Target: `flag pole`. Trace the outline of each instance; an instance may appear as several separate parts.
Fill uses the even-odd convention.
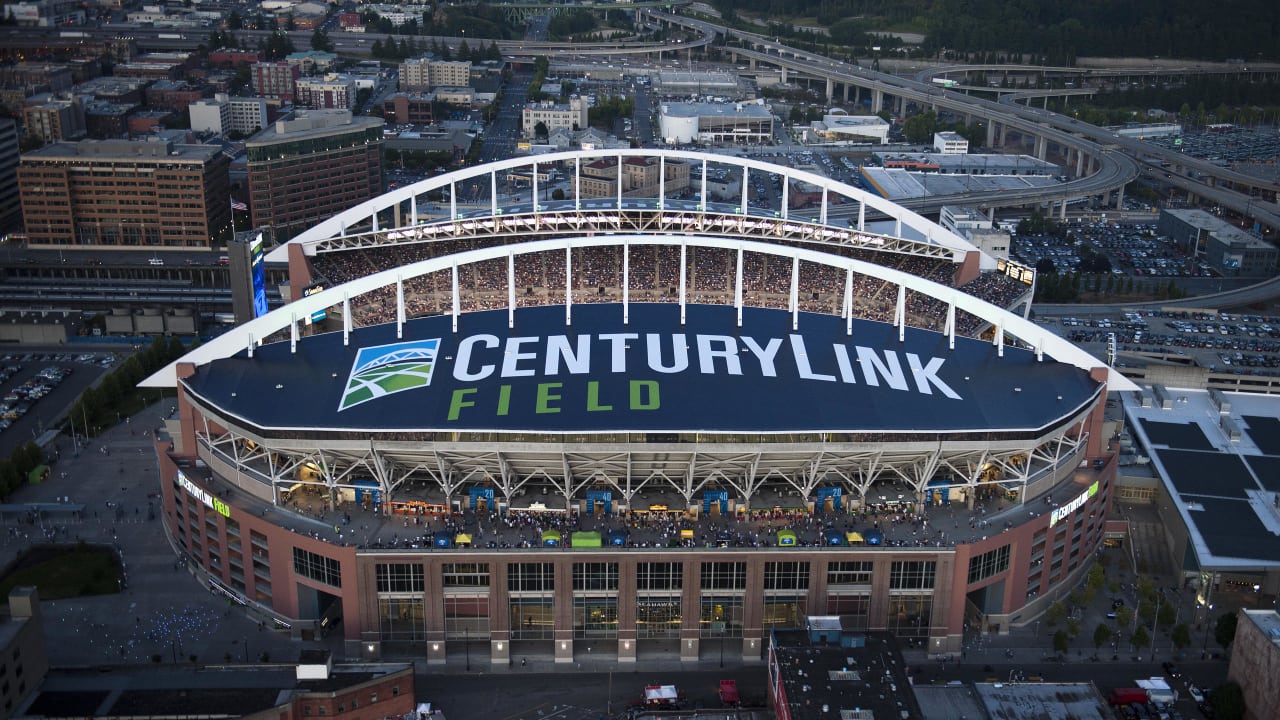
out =
[[[229,196],[232,230],[232,240],[235,241],[236,232],[235,209],[235,201],[233,196],[229,192]]]

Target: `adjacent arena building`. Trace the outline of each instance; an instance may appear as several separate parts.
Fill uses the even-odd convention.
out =
[[[340,632],[352,656],[505,663],[537,653],[566,663],[587,655],[697,658],[717,652],[759,659],[772,627],[800,627],[810,615],[838,615],[846,628],[883,630],[933,654],[959,653],[966,625],[1000,631],[1035,617],[1057,589],[1072,586],[1100,545],[1116,468],[1101,429],[1107,392],[1134,388],[1100,361],[1007,308],[1029,303],[1030,287],[950,232],[886,201],[818,175],[742,158],[677,151],[613,151],[552,154],[479,166],[396,190],[306,231],[271,256],[289,263],[295,302],[226,332],[145,382],[178,388],[176,413],[161,444],[165,528],[173,544],[208,585],[302,636]],[[711,166],[742,174],[742,202],[715,206],[696,188]],[[616,196],[585,198],[578,190],[587,163],[598,186],[612,166]],[[759,203],[746,189],[772,181],[780,188],[780,208]],[[505,177],[532,177],[532,187],[505,192]],[[821,201],[790,202],[793,183]]]

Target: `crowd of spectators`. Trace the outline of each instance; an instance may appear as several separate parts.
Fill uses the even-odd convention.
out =
[[[569,287],[575,304],[620,302],[622,294],[623,252],[621,245],[574,249],[567,269],[564,250],[516,255],[514,264],[517,307],[563,304]],[[374,273],[428,259],[499,244],[503,238],[451,240],[322,253],[311,262],[314,275],[333,286]],[[677,246],[638,245],[630,248],[627,271],[630,299],[639,302],[679,302],[681,254]],[[690,303],[733,304],[737,280],[736,253],[723,248],[688,247],[685,264],[685,297]],[[793,267],[789,258],[746,251],[743,258],[742,285],[744,303],[748,306],[789,309]],[[502,309],[508,306],[508,265],[505,257],[457,267],[460,311]],[[840,315],[844,301],[845,273],[837,268],[803,260],[799,266],[798,307],[804,311]],[[955,265],[951,260],[841,246],[825,246],[827,251],[916,275],[948,286],[953,284]],[[451,269],[415,277],[404,282],[406,316],[410,318],[452,311],[453,303]],[[897,297],[896,285],[873,274],[854,273],[853,297],[856,317],[891,322]],[[352,299],[354,324],[365,326],[395,321],[396,308],[394,283]],[[1005,308],[1026,290],[1025,285],[991,272],[960,289]],[[907,303],[908,324],[940,331],[945,324],[946,302],[910,291]],[[957,330],[965,335],[975,333],[983,323],[975,317],[958,318]]]

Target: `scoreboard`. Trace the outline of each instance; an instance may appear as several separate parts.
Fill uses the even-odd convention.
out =
[[[1035,273],[1034,269],[1006,259],[997,259],[997,271],[1029,286],[1034,285]]]

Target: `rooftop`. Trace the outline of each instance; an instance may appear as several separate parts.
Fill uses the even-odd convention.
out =
[[[1093,686],[1087,683],[974,683],[975,690],[989,717],[994,718],[1015,718],[1019,720],[1059,720],[1066,717],[1075,720],[1110,720],[1113,716],[1104,700]]]
[[[1244,609],[1245,618],[1256,626],[1276,647],[1280,649],[1280,612],[1273,609]]]
[[[754,119],[772,119],[772,112],[765,106],[752,103],[700,103],[663,103],[662,108],[662,113],[669,116],[688,117],[700,117],[733,116]]]
[[[1200,209],[1175,209],[1162,209],[1161,211],[1179,219],[1195,227],[1210,233],[1221,241],[1233,244],[1237,244],[1264,249],[1271,249],[1275,246],[1250,233]]]
[[[23,158],[36,158],[48,160],[79,158],[92,158],[102,161],[129,162],[136,161],[208,161],[220,153],[221,147],[209,145],[187,145],[147,140],[134,141],[113,139],[109,140],[85,140],[77,142],[56,142],[23,154]]]
[[[906,674],[906,666],[893,635],[881,632],[845,632],[825,630],[774,630],[772,641],[786,700],[790,706],[790,717],[796,720],[814,720],[838,717],[845,711],[870,712],[875,719],[920,718],[921,712]]]
[[[1208,391],[1163,388],[1148,394],[1147,406],[1134,394],[1127,394],[1124,399],[1130,430],[1149,458],[1186,524],[1201,565],[1215,568],[1280,567],[1280,416],[1280,397],[1243,393],[1220,393],[1226,404],[1219,405]]]

